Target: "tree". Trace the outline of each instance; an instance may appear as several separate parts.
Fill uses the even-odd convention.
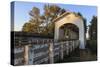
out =
[[[38,28],[38,24],[34,19],[34,22],[31,18],[31,20],[23,25],[22,31],[27,32],[32,32],[37,33],[38,29],[37,26]]]
[[[89,39],[93,40],[97,40],[97,16],[93,16],[92,20],[90,21],[89,30]]]
[[[36,18],[38,18],[40,14],[40,10],[36,7],[33,7],[31,11],[29,13],[30,16]]]
[[[40,25],[42,21],[40,19],[40,11],[37,7],[33,7],[31,11],[30,10],[29,14],[31,17],[29,21],[23,25],[22,31],[26,32],[30,32],[39,33],[40,32],[39,29],[39,25]]]
[[[31,17],[29,21],[23,25],[22,31],[29,32],[40,33],[44,34],[49,35],[49,34],[53,36],[54,32],[54,23],[52,23],[52,19],[53,20],[59,16],[60,15],[64,13],[65,11],[66,13],[66,10],[61,8],[60,7],[56,5],[52,5],[46,4],[44,7],[44,14],[42,15],[40,15],[40,11],[37,7],[33,7],[31,11],[29,13],[30,17]]]
[[[65,11],[66,13],[66,10],[59,7],[60,6],[54,5],[45,5],[44,8],[44,14],[46,18],[51,18],[51,20],[52,20],[58,16],[64,13]]]
[[[44,13],[45,21],[43,22],[47,25],[43,28],[47,29],[45,31],[49,33],[51,32],[52,34],[54,30],[54,23],[51,23],[52,21],[53,20],[59,16],[60,15],[64,13],[65,12],[67,12],[65,10],[56,5],[48,5],[48,4],[44,6]]]

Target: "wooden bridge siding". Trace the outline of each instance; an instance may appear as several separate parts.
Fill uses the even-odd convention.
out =
[[[73,50],[79,46],[79,40],[73,40],[71,41],[56,42],[53,42],[55,43],[51,42],[45,44],[40,44],[42,45],[46,45],[47,44],[47,48],[41,48],[42,49],[38,48],[40,51],[37,50],[38,52],[35,51],[34,45],[37,46],[41,45],[39,44],[32,44],[31,40],[30,43],[24,46],[24,64],[35,64],[48,63],[52,63],[56,62],[57,58],[58,60],[62,59],[63,60],[64,59],[64,55],[69,55],[69,53],[72,53],[70,52],[75,51]],[[45,52],[46,54],[42,56],[42,55],[39,57],[37,58],[40,58],[40,60],[38,59],[36,62],[36,58],[34,56],[38,53],[39,53],[43,52],[44,50],[44,54]],[[33,51],[29,50],[32,49],[33,49]],[[47,54],[46,52],[47,51]],[[30,53],[31,52],[33,53]],[[42,50],[43,49],[43,51]]]

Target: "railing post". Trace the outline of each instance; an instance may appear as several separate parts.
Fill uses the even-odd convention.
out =
[[[53,55],[54,57],[53,53],[54,55],[53,50],[53,43],[49,43],[49,61],[50,63],[54,63],[54,58]]]
[[[69,47],[68,45],[69,49],[69,54],[71,52],[71,48],[70,50],[71,46],[71,42],[69,40]]]
[[[69,52],[68,41],[66,41],[66,54],[68,55]]]
[[[77,48],[77,39],[75,42],[75,48]]]
[[[78,47],[79,49],[80,41],[80,40],[78,40]]]
[[[28,65],[29,63],[29,48],[31,45],[31,41],[29,41],[27,46],[26,44],[24,47],[24,57],[25,63],[23,64]]]
[[[72,43],[73,41],[72,46],[72,50],[76,49],[74,47],[74,43],[75,41],[73,39]]]
[[[19,41],[19,46],[21,46],[21,41]]]
[[[61,42],[61,60],[63,60],[63,42]]]
[[[73,50],[73,39],[71,42],[71,53]]]
[[[70,41],[70,52],[72,52],[72,41]]]
[[[34,48],[32,47],[33,45],[32,46],[32,41],[29,41],[28,50],[28,57],[29,61],[28,59],[28,64],[32,65],[33,63],[34,65]]]
[[[29,46],[27,45],[25,45],[24,48],[24,57],[25,63],[23,64],[27,65],[29,60],[29,55],[28,54],[29,50]]]

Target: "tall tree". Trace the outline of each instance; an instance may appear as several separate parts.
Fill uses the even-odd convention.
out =
[[[38,18],[40,14],[40,10],[36,7],[33,7],[31,11],[30,10],[29,15],[35,18]]]
[[[46,24],[45,29],[46,29],[45,32],[46,30],[49,34],[49,32],[53,33],[54,29],[53,31],[54,27],[54,23],[51,23],[52,21],[53,20],[59,16],[60,15],[64,13],[65,12],[67,11],[63,9],[56,5],[50,5],[46,4],[44,7],[44,15],[45,19],[44,23]],[[48,28],[53,28],[51,30]]]
[[[97,38],[97,16],[93,16],[92,20],[90,21],[89,30],[89,39],[94,40],[98,39]]]
[[[25,23],[23,26],[22,31],[27,32],[31,32],[38,33],[38,26],[40,24],[36,21],[32,19],[30,20],[28,21],[30,22]]]
[[[29,23],[25,23],[23,26],[22,31],[33,32],[40,33],[49,34],[53,35],[54,31],[54,23],[51,23],[52,21],[53,20],[57,17],[65,12],[66,12],[66,10],[61,8],[60,7],[56,5],[52,5],[46,4],[44,7],[44,14],[42,15],[40,15],[40,11],[37,7],[33,7],[31,11],[30,10],[29,14],[31,17],[31,19],[27,22]]]
[[[23,25],[22,31],[29,32],[39,33],[39,23],[40,25],[42,21],[40,19],[40,11],[37,7],[33,7],[31,11],[29,12],[30,18],[30,20],[26,23]]]

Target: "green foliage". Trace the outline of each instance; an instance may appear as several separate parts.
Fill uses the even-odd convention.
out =
[[[93,17],[90,23],[91,23],[89,27],[89,39],[93,40],[97,40],[97,18],[98,17],[94,16]]]
[[[97,40],[87,40],[87,46],[86,44],[87,48],[88,48],[92,51],[90,52],[97,54]]]

